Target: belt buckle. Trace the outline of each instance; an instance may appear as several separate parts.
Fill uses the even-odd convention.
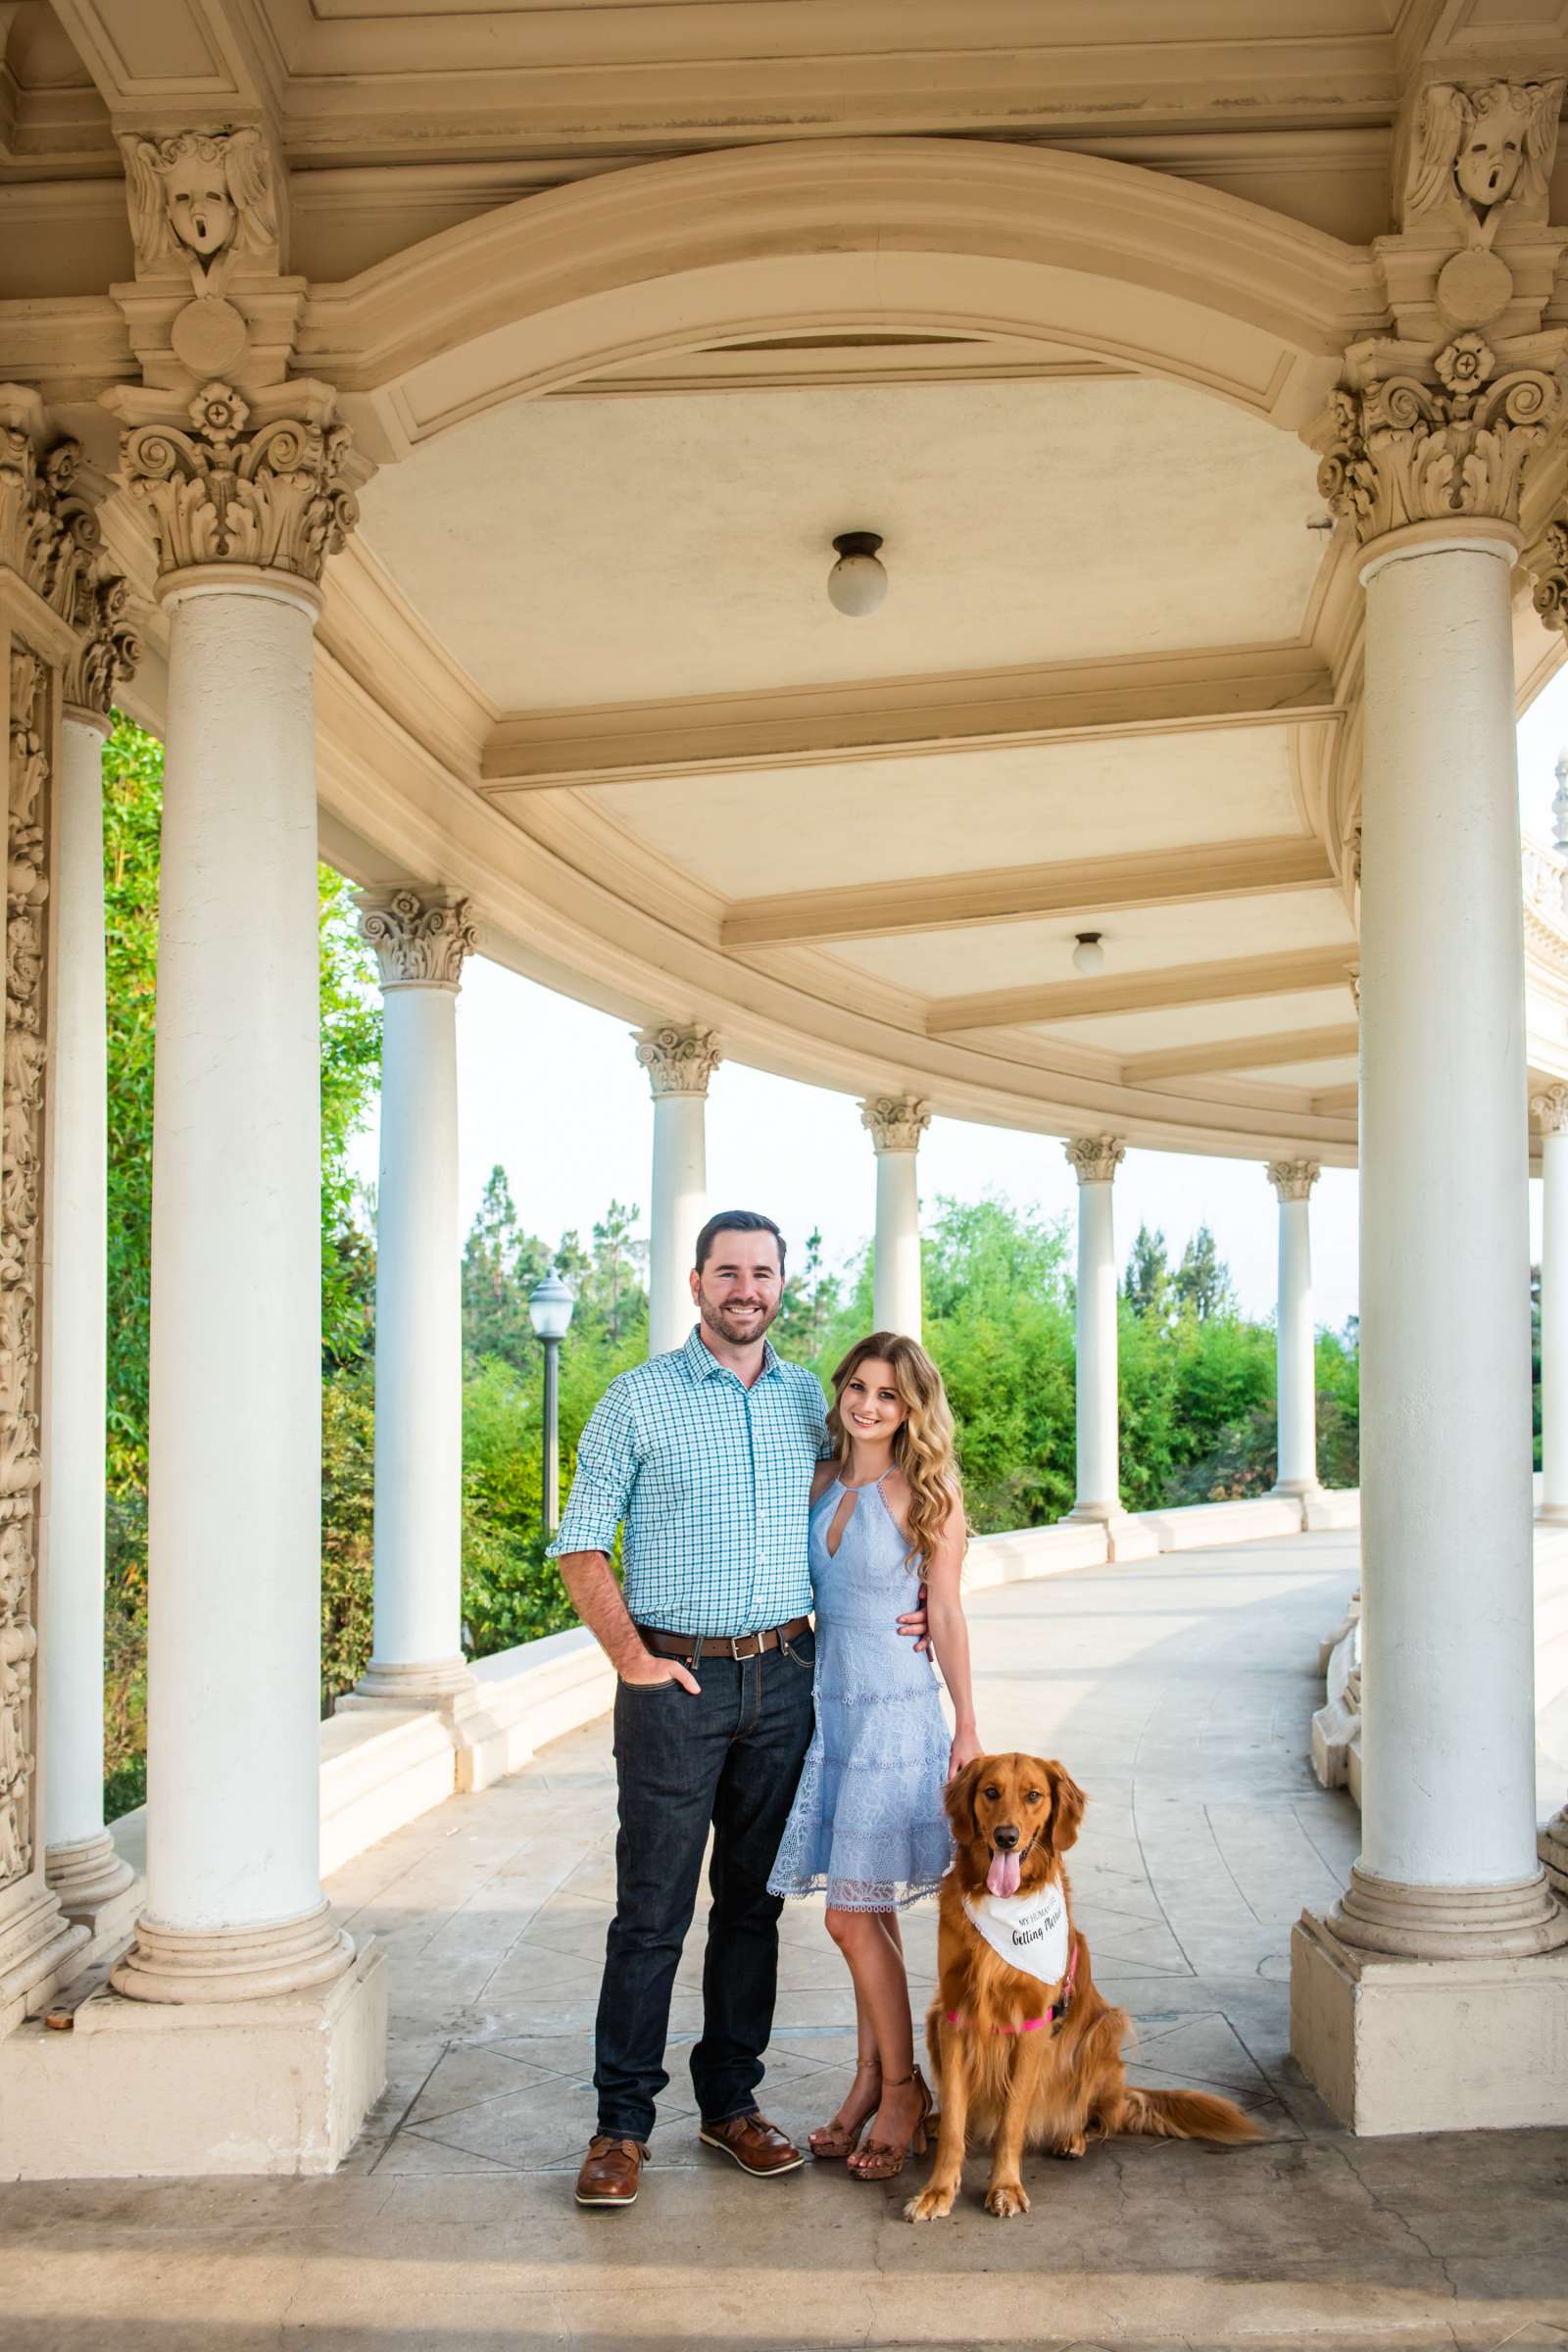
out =
[[[760,1654],[760,1638],[752,1634],[729,1638],[732,1660],[737,1663],[744,1662],[747,1655]],[[758,1649],[752,1653],[743,1653],[739,1643],[749,1640],[758,1642]]]

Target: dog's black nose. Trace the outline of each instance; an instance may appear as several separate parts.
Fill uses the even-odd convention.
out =
[[[994,1843],[997,1849],[1003,1852],[1011,1852],[1019,1843],[1021,1832],[1014,1824],[1006,1823],[996,1827],[992,1832]]]

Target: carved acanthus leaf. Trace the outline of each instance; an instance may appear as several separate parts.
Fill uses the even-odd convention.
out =
[[[335,421],[334,398],[326,388],[300,381],[277,387],[266,402],[269,411],[280,399],[291,402],[294,415],[262,416],[251,431],[252,409],[232,386],[215,380],[189,402],[188,422],[135,421],[122,436],[122,467],[130,492],[148,511],[165,574],[203,564],[233,562],[280,570],[318,583],[326,555],[341,551],[358,519],[347,426]]]
[[[1268,1179],[1281,1202],[1308,1200],[1311,1190],[1321,1173],[1320,1164],[1306,1157],[1269,1162],[1266,1171]]]
[[[916,1151],[932,1116],[929,1103],[910,1096],[867,1099],[860,1103],[861,1121],[872,1137],[874,1150],[877,1153]]]
[[[478,933],[470,915],[470,901],[441,889],[417,890],[406,888],[360,893],[360,931],[376,954],[383,989],[419,986],[458,989],[464,962],[477,947]]]
[[[1529,1106],[1531,1123],[1539,1134],[1557,1136],[1568,1134],[1568,1086],[1558,1081],[1544,1091],[1531,1096]]]
[[[652,1093],[656,1099],[671,1095],[704,1096],[722,1057],[717,1034],[703,1027],[662,1024],[633,1033],[637,1061],[648,1071]]]
[[[1318,490],[1335,514],[1351,522],[1363,544],[1409,523],[1470,517],[1518,523],[1521,476],[1527,460],[1544,439],[1561,404],[1557,381],[1541,368],[1516,368],[1490,381],[1494,359],[1478,333],[1458,336],[1433,362],[1436,384],[1407,372],[1334,392],[1319,436]]]
[[[1126,1146],[1123,1140],[1108,1134],[1071,1138],[1064,1143],[1065,1156],[1075,1172],[1080,1186],[1091,1183],[1109,1183],[1113,1181],[1116,1169],[1125,1156]]]
[[[48,444],[46,416],[38,396],[28,388],[0,384],[0,560],[77,633],[77,654],[65,672],[65,701],[108,713],[119,681],[133,669],[141,649],[128,619],[127,584],[106,567],[96,502],[105,485],[88,479],[77,441],[68,437]]]

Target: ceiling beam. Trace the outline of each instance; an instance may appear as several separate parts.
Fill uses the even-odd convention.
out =
[[[1290,1064],[1353,1056],[1358,1053],[1358,1029],[1352,1024],[1340,1027],[1305,1030],[1239,1038],[1135,1055],[1122,1061],[1122,1083],[1133,1088],[1163,1079],[1216,1074],[1238,1069],[1271,1068]]]
[[[720,926],[725,949],[804,945],[913,934],[1072,914],[1093,914],[1323,887],[1333,879],[1327,852],[1315,835],[1230,842],[1143,855],[1076,860],[1067,863],[973,871],[736,902]]]
[[[1312,1109],[1315,1114],[1335,1113],[1348,1109],[1352,1110],[1358,1107],[1359,1088],[1354,1083],[1323,1090],[1312,1097]]]
[[[728,773],[808,766],[855,759],[894,759],[1174,732],[1341,719],[1328,669],[1313,650],[1288,644],[1136,658],[515,714],[499,719],[482,756],[481,786],[510,793],[646,781],[704,772]]]
[[[1357,949],[1352,941],[1342,947],[1169,967],[938,1000],[927,1008],[926,1030],[934,1036],[994,1027],[1042,1024],[1093,1016],[1249,999],[1348,985]]]

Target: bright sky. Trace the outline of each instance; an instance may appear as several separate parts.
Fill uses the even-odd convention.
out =
[[[648,1086],[623,1024],[477,957],[466,968],[458,1009],[462,1213],[466,1231],[492,1166],[505,1165],[523,1224],[552,1241],[573,1225],[585,1235],[612,1197],[647,1209],[653,1120]],[[873,1154],[853,1099],[726,1062],[711,1083],[708,1115],[710,1197],[713,1204],[761,1208],[780,1222],[794,1252],[819,1225],[829,1264],[844,1260],[869,1237],[873,1221]],[[1259,1163],[1132,1151],[1115,1180],[1117,1246],[1123,1264],[1140,1222],[1162,1228],[1174,1258],[1200,1224],[1208,1223],[1234,1275],[1244,1311],[1263,1318],[1275,1298],[1276,1204]],[[1057,1141],[992,1127],[937,1118],[920,1148],[921,1193],[927,1205],[945,1194],[971,1200],[992,1191],[1055,1217],[1071,1214],[1076,1187]],[[1337,1328],[1357,1308],[1357,1180],[1353,1171],[1327,1169],[1314,1191],[1312,1227],[1317,1320]],[[1555,759],[1568,738],[1567,668],[1541,695],[1519,730],[1521,811],[1525,829],[1549,842]],[[359,1141],[356,1168],[373,1182],[376,1146],[373,1132]],[[1532,1184],[1533,1248],[1539,1248],[1540,1186]]]

